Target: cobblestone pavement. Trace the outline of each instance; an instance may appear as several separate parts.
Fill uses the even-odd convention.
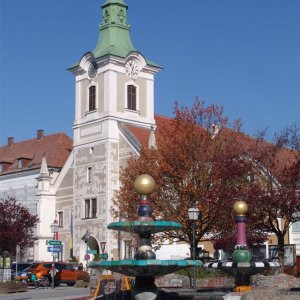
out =
[[[88,288],[80,288],[64,286],[59,286],[54,289],[48,288],[44,288],[36,289],[29,287],[27,292],[14,293],[6,294],[0,294],[0,300],[28,300],[32,299],[47,300],[73,300],[78,299],[83,300],[90,299],[89,295],[91,290]]]

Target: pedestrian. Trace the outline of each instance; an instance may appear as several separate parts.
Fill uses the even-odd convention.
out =
[[[78,270],[83,270],[83,264],[81,262],[78,267]]]

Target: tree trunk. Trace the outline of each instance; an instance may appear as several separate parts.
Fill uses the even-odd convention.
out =
[[[281,266],[280,268],[280,272],[284,273],[284,244],[285,246],[284,241],[284,237],[281,233],[281,235],[277,235],[278,241],[278,260]]]

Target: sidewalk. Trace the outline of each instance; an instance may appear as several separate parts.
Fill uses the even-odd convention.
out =
[[[0,294],[0,300],[29,300],[33,299],[40,300],[82,300],[93,299],[90,295],[90,288],[80,288],[64,286],[60,286],[53,289],[49,288],[45,288],[35,289],[30,287],[27,292],[14,293],[6,294]]]

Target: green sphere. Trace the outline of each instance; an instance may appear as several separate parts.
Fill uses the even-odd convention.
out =
[[[237,249],[239,250],[234,250],[233,255],[233,261],[236,262],[250,262],[252,258],[252,255],[250,251],[245,249],[246,250]]]

